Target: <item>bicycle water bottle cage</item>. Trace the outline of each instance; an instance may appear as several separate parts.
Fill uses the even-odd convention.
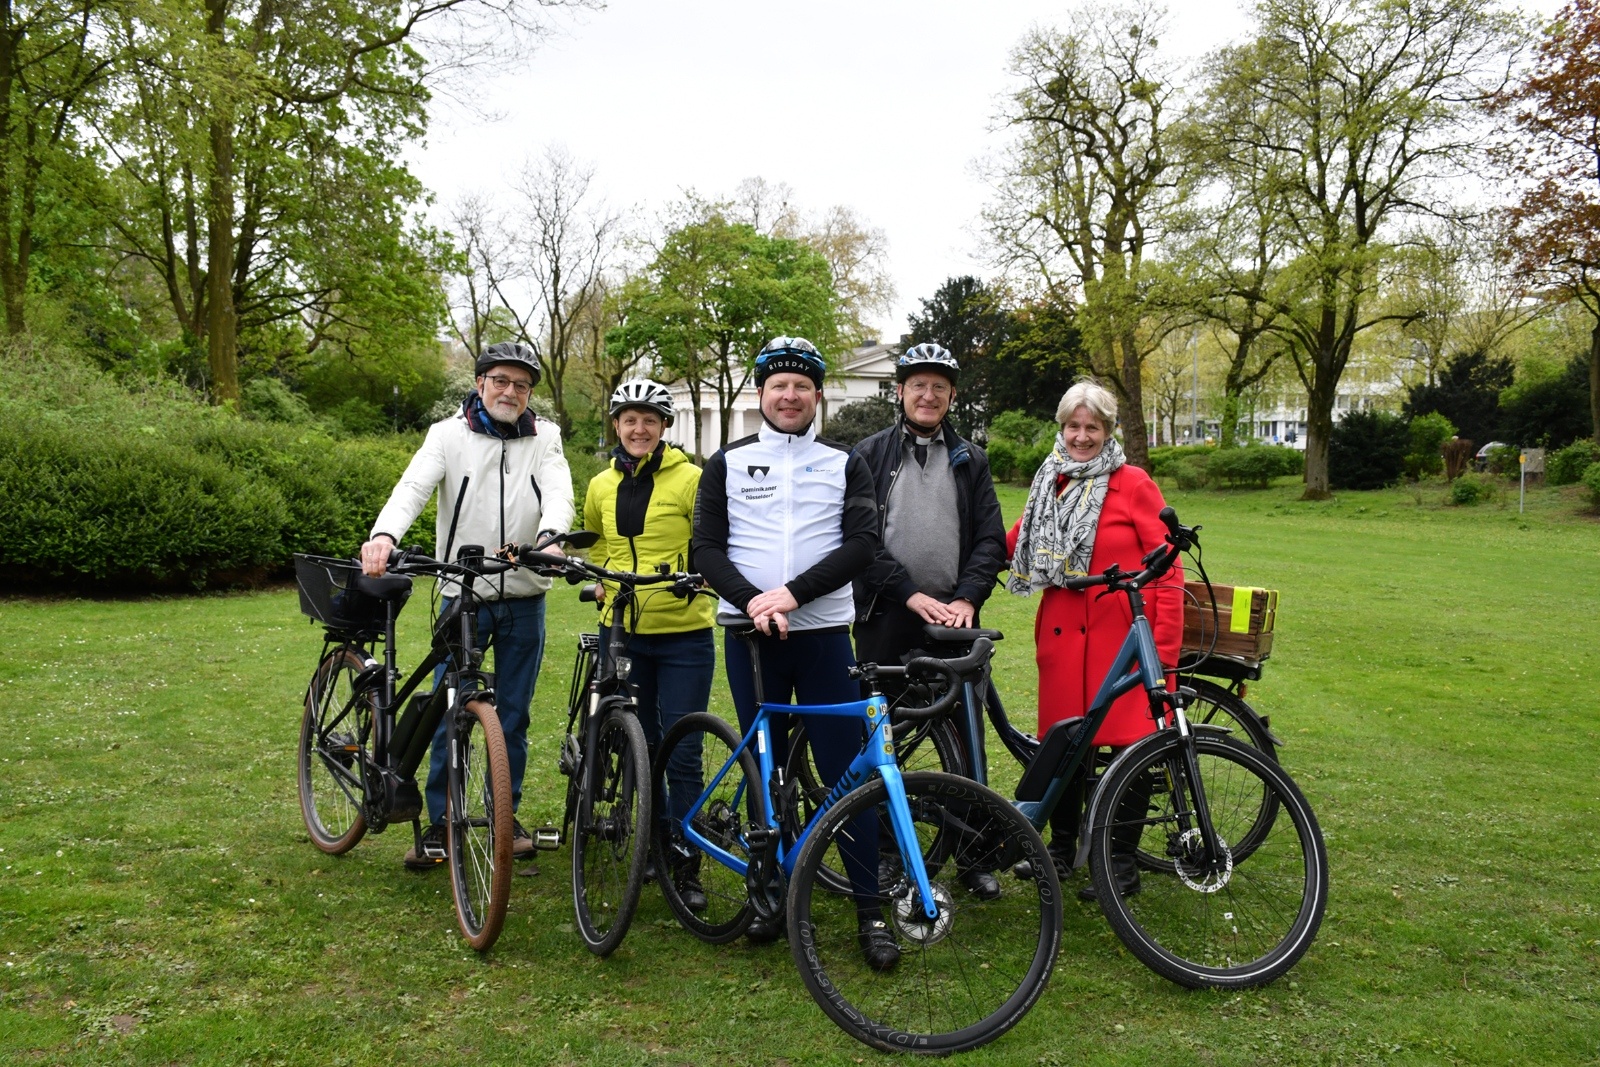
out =
[[[1022,775],[1015,792],[1015,799],[1023,801],[1041,801],[1052,781],[1059,776],[1071,751],[1075,748],[1082,734],[1086,720],[1080,715],[1056,722],[1051,726],[1040,743],[1040,748]]]

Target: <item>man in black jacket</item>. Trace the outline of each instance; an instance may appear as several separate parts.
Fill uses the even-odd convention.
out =
[[[944,347],[926,342],[913,347],[898,359],[896,394],[903,412],[894,425],[862,441],[855,449],[873,473],[880,543],[872,566],[853,582],[857,622],[854,629],[857,658],[860,662],[897,663],[912,649],[929,647],[923,624],[975,627],[979,613],[1007,559],[1005,533],[987,459],[983,451],[957,435],[945,419],[957,389],[958,363]],[[962,877],[970,890],[989,900],[999,895],[1000,886],[991,873],[968,870]]]

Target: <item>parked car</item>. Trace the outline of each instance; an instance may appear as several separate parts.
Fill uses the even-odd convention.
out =
[[[1496,441],[1490,441],[1480,448],[1475,455],[1473,465],[1475,470],[1481,472],[1487,469],[1490,456],[1493,450],[1512,447],[1505,443]]]

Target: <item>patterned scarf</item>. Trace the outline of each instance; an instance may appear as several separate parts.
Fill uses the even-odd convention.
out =
[[[1110,474],[1124,464],[1125,456],[1119,441],[1109,436],[1099,454],[1087,462],[1070,461],[1063,437],[1058,432],[1053,449],[1034,477],[1021,523],[1007,588],[1018,595],[1029,595],[1032,591],[1059,584],[1067,577],[1086,574],[1091,562],[1098,522],[1107,492]],[[1057,494],[1058,478],[1066,479],[1066,489]]]
[[[464,400],[462,410],[471,431],[502,439],[516,439],[528,436],[536,436],[537,431],[534,413],[531,407],[525,409],[515,424],[507,424],[492,418],[477,391],[472,389]]]

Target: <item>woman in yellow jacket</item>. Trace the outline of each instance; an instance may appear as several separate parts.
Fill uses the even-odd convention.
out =
[[[672,398],[665,388],[651,380],[624,381],[610,397],[610,411],[619,439],[609,467],[590,481],[584,507],[584,527],[600,535],[589,557],[605,568],[651,574],[663,562],[673,571],[690,570],[689,547],[701,470],[679,449],[662,442],[662,433],[673,421]],[[642,588],[637,630],[629,639],[627,652],[633,664],[629,680],[637,688],[639,720],[653,752],[669,728],[683,715],[707,709],[714,667],[713,623],[716,598],[706,596],[680,600],[660,586]],[[702,790],[699,755],[679,746],[667,775],[668,796],[660,814],[675,821],[682,818]],[[706,900],[698,879],[699,853],[670,872],[681,897],[693,910],[704,910]]]

